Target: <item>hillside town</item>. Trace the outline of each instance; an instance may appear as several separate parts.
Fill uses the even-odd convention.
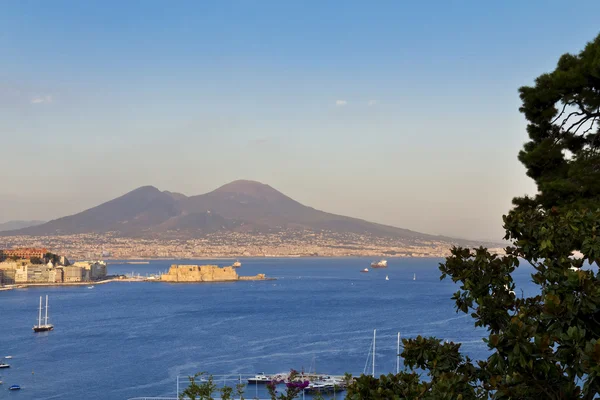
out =
[[[106,263],[102,261],[80,261],[72,263],[64,256],[60,256],[49,251],[45,248],[26,247],[20,248],[0,249],[0,286],[20,284],[54,284],[91,282],[103,279],[107,276],[107,270]]]
[[[356,257],[364,256],[431,257],[444,257],[449,255],[452,243],[446,240],[425,240],[413,239],[409,241],[391,237],[378,237],[366,234],[304,231],[303,230],[268,233],[218,232],[191,239],[158,237],[152,238],[141,238],[123,237],[115,233],[97,234],[92,233],[84,234],[52,236],[16,236],[0,237],[0,247],[8,248],[18,246],[32,247],[43,245],[60,254],[64,254],[73,259],[108,259],[166,258],[181,259],[246,257]],[[502,252],[500,245],[489,246],[492,252]]]

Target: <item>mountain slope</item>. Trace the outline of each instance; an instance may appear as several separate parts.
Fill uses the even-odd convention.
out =
[[[0,232],[5,231],[14,230],[40,225],[45,223],[45,221],[31,220],[32,221],[15,220],[13,221],[9,221],[4,223],[0,223]]]
[[[178,202],[175,197],[168,193],[164,193],[151,186],[144,186],[117,198],[77,214],[53,220],[41,225],[18,230],[10,233],[29,235],[77,234],[82,233],[98,233],[116,231],[126,234],[136,234],[162,223],[172,217],[179,215]]]
[[[176,234],[180,237],[195,237],[208,233],[220,231],[247,232],[275,232],[301,230],[320,232],[347,233],[364,234],[379,237],[389,237],[414,240],[435,240],[461,243],[466,241],[430,235],[399,228],[373,223],[363,220],[324,212],[305,206],[267,185],[252,181],[241,180],[229,183],[209,193],[188,197],[179,193],[163,192],[152,186],[144,186],[115,199],[80,213],[51,221],[42,225],[1,233],[3,235],[44,235],[117,232],[124,236],[159,235]]]

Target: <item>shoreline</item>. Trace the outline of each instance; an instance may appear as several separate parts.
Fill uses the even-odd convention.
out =
[[[157,279],[120,278],[112,278],[98,281],[76,282],[50,283],[23,283],[0,287],[0,291],[7,291],[17,289],[25,289],[31,287],[48,287],[91,286],[111,283],[116,282],[122,282],[151,283],[180,284],[196,284],[219,283],[253,282],[268,281],[274,281],[278,278],[252,279],[224,280],[204,281],[194,281],[176,282],[164,281]]]

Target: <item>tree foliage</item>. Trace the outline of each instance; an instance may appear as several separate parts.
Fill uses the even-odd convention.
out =
[[[561,57],[555,70],[537,77],[534,86],[520,88],[521,111],[527,119],[529,139],[518,157],[538,186],[538,195],[513,199],[514,208],[503,217],[506,239],[512,242],[504,256],[493,255],[485,248],[473,249],[453,248],[451,255],[440,267],[443,279],[448,277],[461,287],[453,296],[458,312],[472,315],[476,326],[486,328],[489,334],[485,340],[491,352],[489,359],[474,363],[460,354],[460,345],[429,338],[405,339],[403,353],[406,370],[396,376],[360,377],[348,392],[349,399],[594,399],[600,392],[600,274],[583,266],[600,262],[600,133],[598,123],[600,119],[600,35],[576,55],[566,54]],[[534,267],[533,282],[539,286],[539,294],[528,298],[518,294],[511,275],[523,260]],[[427,373],[427,379],[421,380],[418,370]]]

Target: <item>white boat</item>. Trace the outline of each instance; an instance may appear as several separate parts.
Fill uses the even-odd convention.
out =
[[[94,287],[94,285],[89,286],[86,288],[90,289],[93,289]]]
[[[413,281],[416,281],[416,272],[413,276]]]
[[[273,379],[269,376],[264,374],[265,373],[261,373],[256,375],[252,378],[247,379],[248,383],[256,383],[254,384],[261,383],[271,383]]]
[[[368,268],[364,268],[364,269],[359,272],[361,272],[365,273],[369,272],[369,269]]]
[[[14,357],[12,356],[8,355],[10,356],[6,356],[3,358],[7,359],[11,359]]]
[[[10,365],[5,363],[0,363],[0,368],[4,369],[5,368],[10,368]]]
[[[40,296],[40,304],[39,308],[38,325],[33,326],[33,331],[36,332],[44,332],[53,330],[53,326],[52,324],[48,324],[48,297],[46,294],[46,301],[45,320],[43,325],[42,322],[42,296]]]
[[[389,278],[386,274],[385,280],[388,281],[389,281]]]
[[[377,262],[372,262],[371,265],[372,268],[387,268],[387,260],[384,259]]]

